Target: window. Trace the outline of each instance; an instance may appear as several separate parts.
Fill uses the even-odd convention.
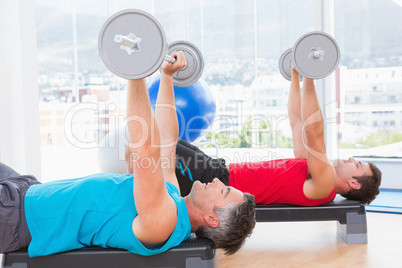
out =
[[[402,21],[402,7],[400,1],[375,1],[341,0],[335,2],[335,36],[340,46],[342,53],[341,63],[342,71],[341,90],[346,101],[340,100],[344,105],[340,107],[343,119],[339,125],[340,137],[339,141],[340,152],[349,153],[360,156],[401,156],[402,126],[398,123],[402,109],[402,100],[396,97],[402,93],[402,81],[400,73],[402,72],[402,58],[394,56],[402,54],[402,48],[398,45],[402,39],[401,25]],[[360,112],[358,120],[350,120],[356,111]],[[395,143],[395,146],[388,146],[386,151],[382,147]],[[352,95],[355,102],[347,101]],[[351,77],[361,77],[356,79]]]
[[[103,170],[98,158],[100,150],[109,150],[119,146],[115,140],[102,141],[107,134],[124,135],[118,127],[124,122],[126,81],[114,76],[105,68],[98,55],[97,44],[98,33],[106,19],[117,11],[134,7],[154,14],[162,24],[169,42],[182,39],[196,44],[203,52],[205,67],[202,78],[212,90],[217,106],[214,123],[208,131],[214,135],[204,135],[196,141],[201,145],[211,144],[211,137],[224,136],[239,139],[238,133],[251,120],[254,128],[261,129],[261,134],[250,139],[249,147],[285,151],[284,155],[291,156],[291,132],[287,117],[287,103],[289,83],[280,76],[277,65],[280,55],[305,33],[316,29],[316,17],[323,16],[316,7],[317,1],[278,0],[272,1],[253,0],[191,1],[180,0],[170,1],[111,0],[61,1],[37,0],[36,5],[40,101],[40,114],[43,173],[44,181],[92,173]],[[335,36],[342,51],[339,76],[340,88],[338,133],[327,142],[338,143],[341,155],[363,155],[402,156],[396,147],[385,154],[376,149],[387,144],[401,142],[402,123],[400,119],[402,108],[402,58],[395,55],[401,55],[402,31],[402,8],[396,1],[388,0],[380,1],[334,0]],[[284,142],[267,142],[267,128],[271,135]],[[119,149],[114,157],[124,161],[124,153]],[[375,143],[368,143],[368,138],[375,139]],[[64,159],[58,160],[60,153]]]

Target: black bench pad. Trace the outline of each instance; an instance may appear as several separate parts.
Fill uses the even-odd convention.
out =
[[[156,267],[160,268],[164,267],[189,268],[211,268],[217,266],[216,250],[213,242],[209,240],[196,238],[193,236],[178,246],[158,255],[150,256],[140,256],[124,250],[119,249],[95,247],[88,247],[57,254],[47,256],[30,258],[26,249],[22,249],[14,252],[3,254],[2,268],[98,268],[122,268],[145,267]]]

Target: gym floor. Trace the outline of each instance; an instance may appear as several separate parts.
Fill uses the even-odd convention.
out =
[[[368,230],[368,244],[347,244],[337,235],[336,222],[313,222],[257,223],[255,230],[242,249],[236,254],[232,256],[224,256],[222,251],[218,251],[219,268],[248,267],[246,268],[285,267],[309,268],[320,267],[330,268],[341,267],[365,268],[394,267],[402,267],[402,233],[401,229],[402,223],[402,215],[398,214],[380,213],[367,212]]]

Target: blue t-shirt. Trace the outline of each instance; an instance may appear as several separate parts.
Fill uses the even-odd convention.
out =
[[[132,231],[132,222],[137,214],[133,192],[133,176],[101,173],[82,178],[54,181],[47,183],[34,185],[29,188],[25,197],[25,211],[28,228],[33,239],[28,248],[29,257],[48,255],[89,246],[111,247],[125,249],[134,253],[147,256],[160,253],[178,245],[189,237],[191,232],[191,226],[186,206],[176,187],[166,181],[166,186],[170,195],[177,205],[177,225],[169,239],[163,246],[156,248],[148,248],[141,244]]]

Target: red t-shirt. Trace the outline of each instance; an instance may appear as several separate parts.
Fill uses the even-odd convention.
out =
[[[289,204],[307,206],[314,206],[332,201],[336,195],[336,187],[333,191],[327,198],[319,199],[310,199],[305,196],[303,192],[303,186],[309,172],[306,159],[279,159],[281,160],[264,161],[260,162],[238,163],[234,163],[229,165],[229,185],[243,192],[247,192],[254,195],[257,204]]]

